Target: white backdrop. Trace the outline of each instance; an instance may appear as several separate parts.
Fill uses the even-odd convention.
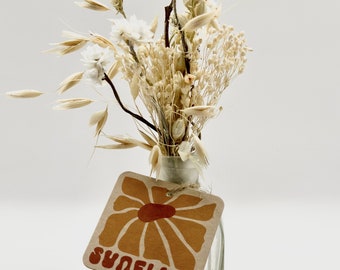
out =
[[[209,123],[204,134],[204,143],[209,153],[210,165],[205,175],[208,181],[212,181],[213,192],[224,199],[226,205],[224,216],[226,239],[226,270],[284,270],[319,269],[340,270],[339,252],[340,248],[340,191],[339,94],[340,2],[336,0],[313,1],[225,0],[221,21],[235,26],[236,30],[244,30],[253,50],[244,74],[236,79],[220,101],[224,109],[220,116]],[[61,58],[40,53],[49,47],[48,43],[61,41],[60,32],[66,28],[85,33],[89,30],[106,35],[110,30],[107,19],[115,16],[108,13],[99,13],[79,8],[70,0],[47,1],[34,0],[30,1],[8,1],[1,5],[0,14],[1,47],[0,114],[1,131],[0,136],[0,268],[9,270],[34,269],[38,270],[85,269],[81,261],[82,255],[116,179],[124,171],[129,170],[144,174],[149,174],[148,154],[142,150],[110,151],[96,151],[93,158],[94,132],[87,124],[92,110],[53,111],[54,93],[60,81],[70,74],[82,69],[79,53]],[[127,11],[149,21],[167,5],[167,1],[126,1]],[[134,122],[117,107],[112,113],[110,133],[135,135]],[[5,91],[32,88],[52,93],[33,100],[13,100],[4,96]],[[85,83],[68,96],[86,96],[92,90]],[[129,90],[118,82],[124,100]]]

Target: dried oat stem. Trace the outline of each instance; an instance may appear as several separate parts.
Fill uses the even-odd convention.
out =
[[[158,131],[154,125],[139,115],[134,113],[125,107],[121,100],[117,91],[113,83],[106,73],[104,73],[104,78],[103,78],[110,86],[118,103],[122,109],[124,111],[139,121],[143,123],[153,130],[157,132],[159,132]]]

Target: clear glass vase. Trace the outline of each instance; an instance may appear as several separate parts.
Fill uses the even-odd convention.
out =
[[[199,184],[199,171],[197,167],[191,160],[182,161],[180,157],[176,156],[162,156],[160,169],[158,177],[161,180],[179,184],[186,185]],[[222,221],[221,221],[216,232],[215,237],[213,241],[208,259],[206,264],[204,270],[224,270],[224,235]]]

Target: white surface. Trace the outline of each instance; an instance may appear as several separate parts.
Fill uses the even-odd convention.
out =
[[[250,55],[245,74],[236,79],[222,99],[224,110],[219,117],[208,124],[203,140],[209,152],[211,164],[205,178],[212,182],[214,192],[226,201],[226,209],[224,214],[227,243],[227,270],[299,270],[340,269],[339,254],[340,199],[339,86],[340,2],[335,0],[315,1],[224,1],[223,21],[245,31],[250,45],[255,51]],[[50,94],[35,100],[12,100],[0,95],[1,150],[0,155],[0,269],[12,270],[31,269],[41,270],[68,269],[85,269],[80,259],[118,175],[127,170],[148,174],[147,153],[141,150],[115,151],[97,151],[92,159],[93,133],[87,125],[91,110],[80,110],[61,112],[51,110],[56,95]],[[71,73],[82,69],[78,54],[62,58],[40,52],[49,48],[48,43],[60,41],[60,32],[70,27],[83,32],[90,30],[106,35],[110,30],[106,18],[112,17],[107,14],[99,14],[76,7],[70,0],[50,1],[37,0],[28,2],[7,1],[0,9],[0,28],[2,36],[0,55],[2,61],[0,86],[1,92],[26,88],[39,89],[53,93],[59,82]],[[117,108],[112,113],[110,133],[136,135],[133,122]],[[147,3],[158,8],[146,8],[145,1],[125,1],[130,14],[134,7],[139,18],[145,14],[149,21],[166,3],[153,0]],[[84,84],[68,96],[86,95],[92,90]]]

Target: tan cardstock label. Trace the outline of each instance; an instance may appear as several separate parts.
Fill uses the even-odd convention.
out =
[[[84,264],[90,269],[101,270],[113,269],[124,270],[168,270],[172,269],[189,270],[200,270],[204,268],[216,230],[220,220],[223,209],[223,201],[215,196],[187,188],[174,193],[170,197],[168,192],[179,187],[175,184],[154,179],[149,177],[129,172],[121,174],[117,182],[97,226],[83,257]]]

